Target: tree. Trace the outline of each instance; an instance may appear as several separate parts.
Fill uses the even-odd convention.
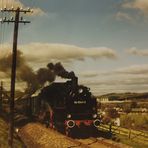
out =
[[[132,101],[130,107],[132,108],[136,108],[137,106],[137,102],[136,101]]]
[[[131,106],[129,104],[125,104],[123,110],[124,112],[129,113],[131,112]]]
[[[117,111],[115,111],[117,110],[113,108],[109,108],[107,111],[107,115],[111,118],[115,118],[119,117],[119,115]]]

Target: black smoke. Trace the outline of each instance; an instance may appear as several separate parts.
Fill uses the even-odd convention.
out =
[[[35,73],[33,70],[27,63],[24,57],[22,52],[19,49],[17,52],[17,80],[20,81],[26,82],[27,86],[25,92],[30,94],[34,93],[37,89],[41,88],[46,82],[50,83],[55,81],[56,77],[57,76],[68,79],[76,80],[77,83],[77,78],[74,73],[75,72],[68,72],[63,66],[60,62],[53,64],[55,63],[50,63],[46,65],[48,66],[38,69]],[[12,56],[13,55],[9,54],[5,56],[0,58],[0,71],[4,72],[5,73],[10,76],[11,74]]]
[[[70,79],[74,79],[76,77],[73,71],[71,72],[66,71],[62,64],[59,62],[55,64],[51,63],[50,63],[46,66],[52,71],[54,71],[55,75],[59,76],[63,78]]]

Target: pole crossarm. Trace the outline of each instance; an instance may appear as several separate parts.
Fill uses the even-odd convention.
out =
[[[1,8],[1,12],[15,12],[19,10],[19,12],[28,13],[26,12],[31,12],[32,13],[34,11],[29,8],[27,9],[23,9],[18,7],[17,9],[11,8],[10,9],[6,8]]]
[[[32,13],[33,12],[30,8],[26,9],[23,9],[18,7],[17,9],[12,8],[10,9],[6,8],[2,8],[0,11],[2,12],[6,12],[11,13],[9,12],[18,13],[20,14],[21,13],[26,13],[24,14],[28,13]],[[4,18],[1,18],[0,21],[3,25],[3,23],[9,23],[7,24],[11,23],[15,23],[17,21],[13,19],[15,18],[13,17],[12,17],[9,19],[8,20],[5,16]],[[27,21],[22,18],[24,17],[20,17],[18,21],[18,23],[26,24],[31,22],[29,21]]]
[[[12,20],[0,20],[1,23],[9,23],[7,24],[11,23],[15,23],[15,19],[14,21]],[[24,23],[22,24],[32,23],[29,21],[20,21],[17,23]]]

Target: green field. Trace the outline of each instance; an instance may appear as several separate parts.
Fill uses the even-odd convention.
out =
[[[0,148],[8,148],[8,126],[6,122],[1,118],[0,119]],[[22,148],[22,145],[20,141],[15,138],[14,141],[14,148]]]
[[[123,136],[119,134],[115,135],[120,139],[120,142],[130,146],[134,148],[147,148],[148,146],[148,145],[141,143],[136,142],[129,139],[128,138],[128,137]]]

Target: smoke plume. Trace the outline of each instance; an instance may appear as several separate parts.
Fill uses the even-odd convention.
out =
[[[47,82],[51,83],[52,82],[55,80],[56,76],[59,76],[63,78],[77,80],[77,78],[74,73],[75,72],[70,72],[66,71],[62,64],[60,62],[55,64],[51,63],[48,64],[47,67],[44,67],[37,70],[37,72],[34,72],[32,68],[28,65],[21,51],[18,50],[17,53],[17,80],[20,81],[26,82],[27,86],[27,88],[25,92],[30,94],[34,93],[37,89],[41,87]],[[0,57],[0,72],[2,72],[10,76],[11,74],[12,56],[12,54],[10,53],[2,57]]]
[[[50,63],[46,66],[52,71],[54,71],[55,75],[62,77],[62,78],[73,79],[76,77],[74,73],[75,72],[70,72],[66,71],[62,64],[59,62],[60,63],[56,63],[55,65],[52,63]]]
[[[36,89],[35,86],[37,87],[37,85],[33,85],[33,84],[37,84],[37,81],[36,76],[31,67],[29,67],[29,66],[26,62],[25,58],[24,58],[22,53],[19,49],[17,52],[17,64],[16,62],[17,70],[17,79],[18,81],[22,81],[26,82],[27,86],[27,88],[31,88]],[[12,59],[12,55],[10,52],[0,57],[0,71],[6,74],[10,77],[11,73]]]

